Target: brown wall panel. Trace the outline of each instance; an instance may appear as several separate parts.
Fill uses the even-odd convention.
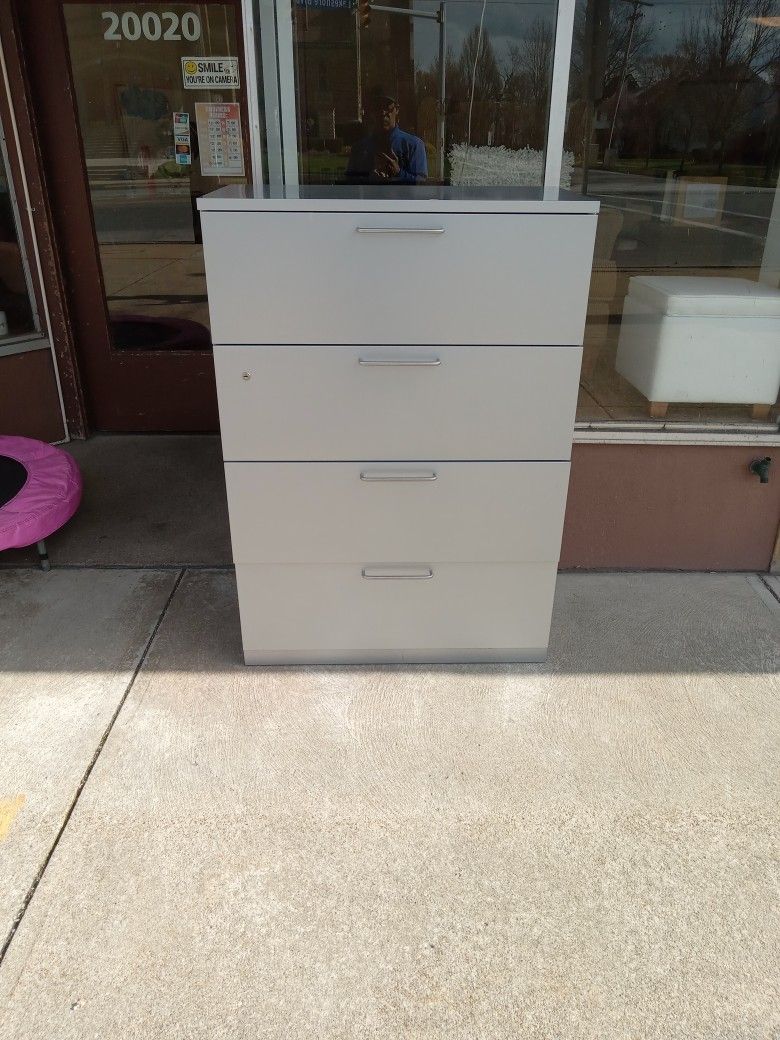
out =
[[[0,358],[0,434],[33,437],[47,442],[61,440],[65,435],[51,354],[48,348]]]
[[[574,449],[561,562],[561,568],[612,569],[763,570],[768,570],[780,521],[780,449],[769,447],[690,446],[576,444]],[[747,470],[752,459],[768,455],[774,457],[769,484],[763,485]]]

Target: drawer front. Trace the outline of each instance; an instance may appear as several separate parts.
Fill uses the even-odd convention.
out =
[[[579,347],[440,346],[427,348],[223,346],[214,349],[224,457],[226,461],[293,460],[303,461],[365,459],[402,461],[420,459],[569,460],[581,357]]]
[[[379,660],[525,660],[543,658],[547,646],[556,574],[555,564],[430,564],[424,561],[402,568],[375,566],[367,565],[238,565],[237,573],[243,640],[247,663],[341,662]]]
[[[203,212],[202,221],[213,343],[287,343],[380,344],[384,343],[581,344],[596,224],[595,214],[448,214],[258,213]]]
[[[403,562],[420,559],[431,561],[558,561],[569,472],[569,463],[454,463],[426,462],[405,465],[361,463],[227,463],[226,477],[235,563],[292,563]]]

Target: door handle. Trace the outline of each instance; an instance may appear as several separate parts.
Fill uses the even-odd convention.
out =
[[[374,227],[358,226],[356,229],[357,233],[366,234],[410,234],[441,235],[445,233],[446,228],[436,227]]]
[[[387,357],[367,358],[359,357],[358,362],[361,366],[378,367],[434,367],[442,365],[439,357],[427,358],[393,358]]]
[[[433,570],[427,567],[395,568],[366,567],[362,569],[362,577],[366,579],[375,580],[428,580],[433,578],[434,574]]]
[[[431,482],[437,480],[437,475],[435,471],[384,471],[380,470],[372,471],[369,470],[360,472],[360,480],[366,482]]]

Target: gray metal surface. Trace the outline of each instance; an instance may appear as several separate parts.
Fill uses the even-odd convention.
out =
[[[342,186],[320,185],[297,185],[270,188],[259,185],[227,185],[199,198],[197,204],[201,211],[310,211],[387,212],[390,208],[400,212],[464,212],[477,213],[484,212],[597,214],[600,203],[596,200],[564,189],[548,191],[538,187],[455,187],[426,184],[397,186],[357,185]]]
[[[441,463],[411,466],[375,465],[368,471],[362,463],[226,463],[226,476],[234,560],[238,563],[367,562],[371,560],[400,563],[418,559],[455,562],[556,561],[559,555],[569,472],[569,463]]]
[[[236,568],[244,645],[248,662],[269,653],[281,664],[286,650],[299,652],[295,660],[334,661],[338,650],[367,651],[366,660],[375,660],[374,652],[384,651],[386,660],[404,661],[407,652],[416,653],[416,660],[445,660],[443,650],[456,650],[458,659],[466,659],[468,649],[494,650],[501,660],[521,646],[534,648],[537,655],[547,646],[557,567],[555,562],[501,563],[438,563],[423,558],[405,562],[417,572],[432,570],[431,580],[371,581],[363,578],[363,569],[387,565],[382,557],[355,564],[238,564]]]
[[[471,202],[440,194],[427,211],[369,200],[338,213],[344,198],[332,193],[309,207],[297,199],[290,212],[274,212],[252,193],[225,193],[201,208],[216,372],[246,662],[377,660],[517,660],[524,651],[537,661],[546,649],[565,502],[572,429],[596,217],[564,199],[545,208],[538,198],[504,199],[509,215],[474,211]],[[413,461],[423,467],[416,480],[392,468]],[[389,465],[383,476],[367,466],[381,461]],[[476,209],[493,203],[483,192]]]
[[[440,346],[431,348],[304,346],[216,346],[215,357],[224,458],[229,461],[403,460],[569,460],[582,348]],[[360,365],[360,360],[440,360],[440,365]]]
[[[443,234],[359,234],[366,221],[361,213],[202,212],[202,220],[212,337],[215,344],[504,344],[579,345],[582,341],[596,221],[596,214],[526,213],[502,214],[436,213],[434,226],[445,229]],[[411,226],[407,214],[387,210],[372,216],[371,226],[397,229]],[[413,226],[429,229],[432,220],[420,213]]]

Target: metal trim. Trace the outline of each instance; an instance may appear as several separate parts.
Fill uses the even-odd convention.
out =
[[[415,570],[411,569],[406,573],[401,570],[385,570],[380,568],[370,567],[362,568],[362,578],[370,580],[428,580],[433,578],[435,572],[430,568],[420,568]]]
[[[434,471],[421,471],[417,472],[411,471],[386,471],[368,470],[360,472],[360,480],[366,482],[432,482],[437,480],[437,473]]]
[[[362,234],[420,234],[443,235],[447,229],[439,227],[432,228],[416,227],[375,227],[357,226],[356,232]]]
[[[560,189],[564,134],[567,114],[568,92],[574,24],[575,0],[559,0],[557,8],[552,76],[550,88],[550,104],[545,152],[544,189],[545,197],[555,199]]]
[[[270,187],[279,188],[284,185],[284,172],[282,156],[282,131],[277,58],[276,17],[275,0],[254,0],[258,16],[258,26],[262,67],[262,105],[265,116],[266,138],[266,155]],[[260,83],[256,81],[253,88],[258,97],[258,112],[260,104],[259,89]],[[259,184],[264,183],[261,176]]]
[[[263,159],[262,126],[260,115],[260,103],[259,82],[257,62],[258,46],[257,34],[255,30],[255,0],[241,0],[241,11],[243,27],[244,45],[246,102],[249,121],[249,141],[253,183],[260,185],[263,181]]]
[[[575,426],[573,444],[582,444],[684,445],[699,446],[780,445],[780,431],[776,425],[767,425],[755,428],[729,426],[725,424],[713,424],[710,428],[701,426],[694,430],[653,423],[637,424],[631,427],[605,423]]]
[[[358,364],[362,366],[375,367],[436,367],[441,365],[441,360],[437,356],[429,359],[399,358],[401,359],[375,357],[377,358],[368,358],[358,357]]]
[[[275,0],[276,23],[277,63],[279,84],[282,157],[284,172],[284,184],[287,189],[299,186],[299,177],[297,127],[297,98],[291,4],[290,0]]]

